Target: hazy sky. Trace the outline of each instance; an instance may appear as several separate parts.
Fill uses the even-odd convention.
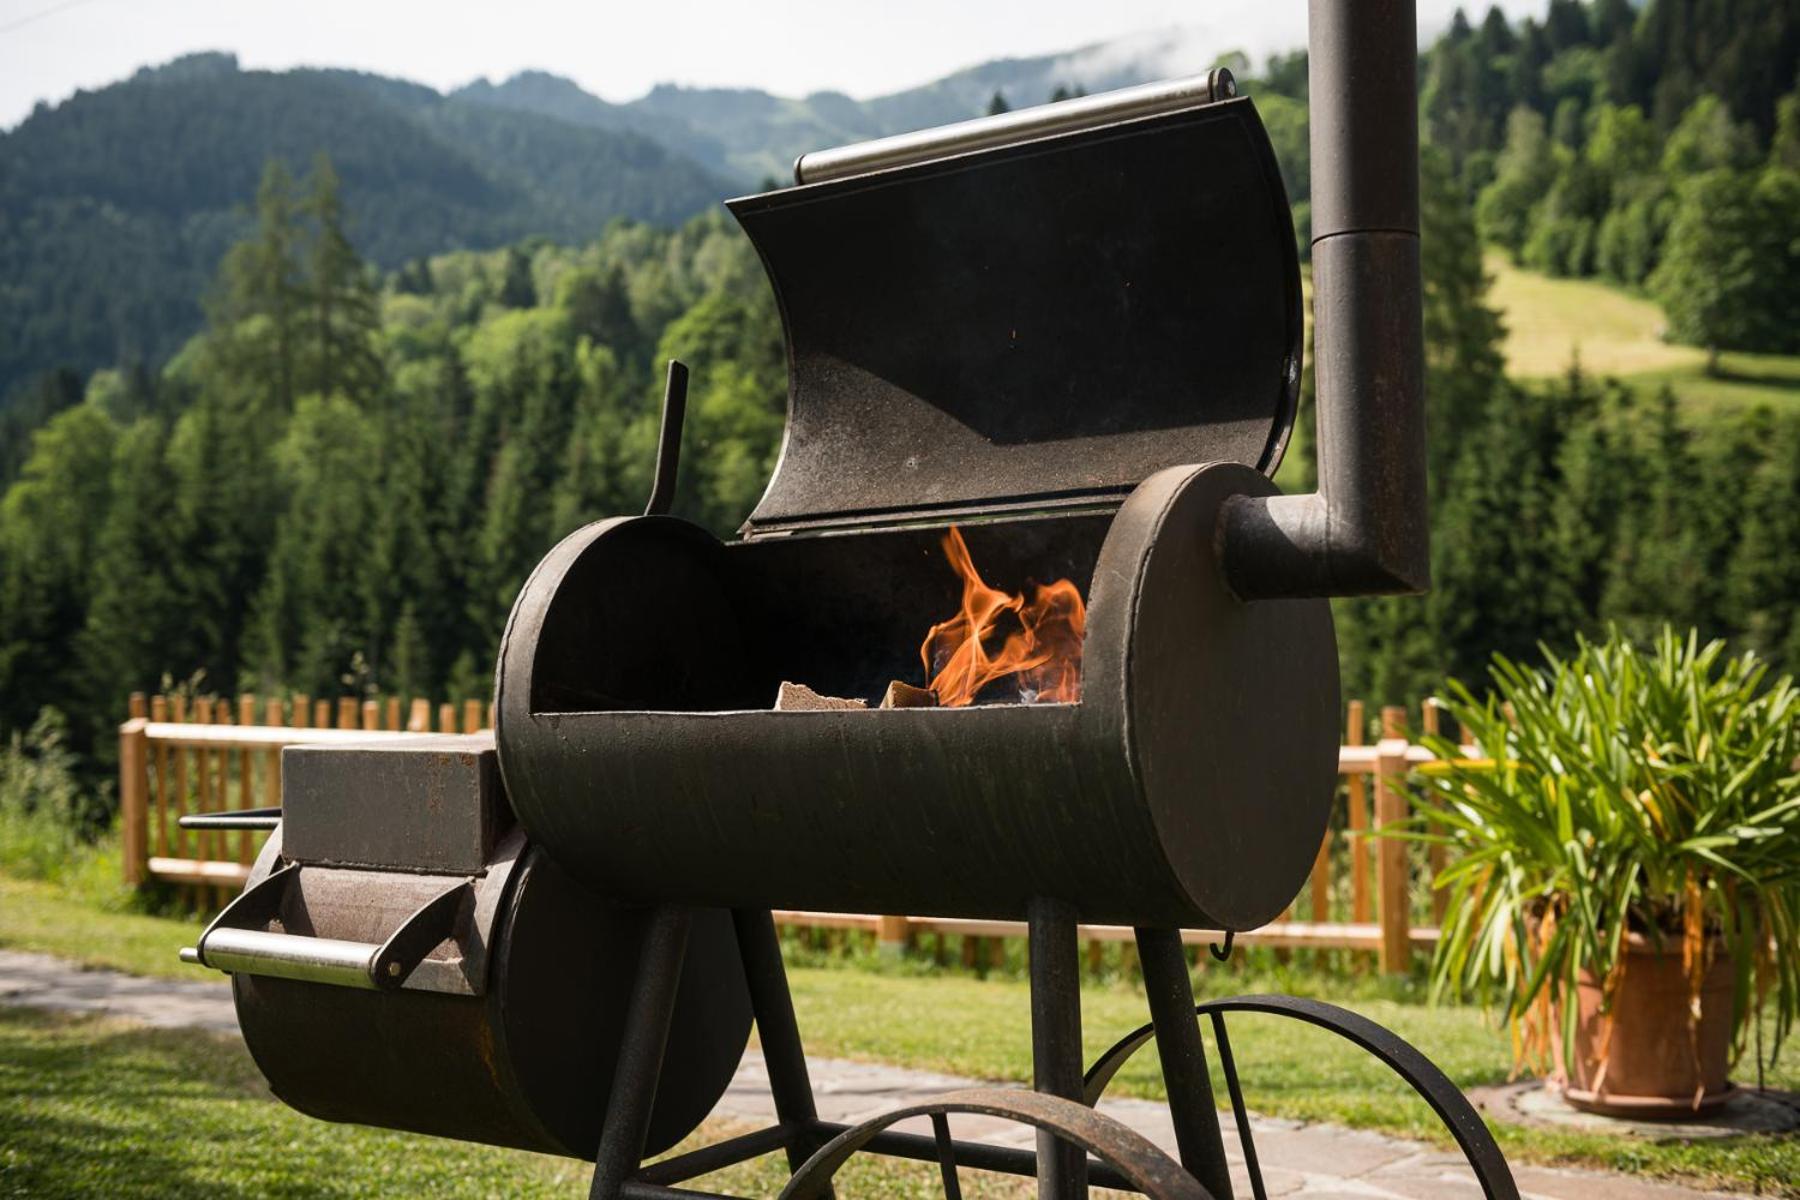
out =
[[[793,96],[829,87],[861,97],[898,90],[991,58],[1039,54],[1177,25],[1224,49],[1243,49],[1255,58],[1304,41],[1304,0],[782,0],[629,0],[619,3],[572,0],[309,0],[0,0],[0,127],[12,126],[39,100],[59,101],[78,88],[94,88],[126,76],[138,67],[206,48],[235,51],[245,67],[349,66],[450,88],[484,75],[497,81],[520,69],[540,68],[568,76],[608,100],[629,100],[662,81],[715,86],[750,85]],[[1455,0],[1418,0],[1422,30],[1433,34],[1447,22]],[[1542,11],[1546,0],[1500,0],[1510,14]]]

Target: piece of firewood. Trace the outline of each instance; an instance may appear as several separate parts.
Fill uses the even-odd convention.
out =
[[[938,707],[937,694],[926,688],[917,687],[901,681],[891,681],[879,706],[883,709]]]
[[[816,711],[866,709],[866,702],[860,699],[841,698],[823,695],[804,685],[785,681],[780,684],[774,711]]]

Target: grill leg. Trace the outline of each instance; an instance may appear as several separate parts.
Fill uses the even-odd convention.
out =
[[[1077,916],[1072,904],[1041,897],[1029,904],[1029,965],[1035,1090],[1077,1101],[1081,1100],[1083,1081]],[[1037,1136],[1039,1200],[1083,1200],[1087,1195],[1087,1155],[1081,1147],[1061,1141],[1054,1134],[1040,1130]]]
[[[1181,1162],[1208,1190],[1215,1200],[1231,1200],[1232,1189],[1220,1125],[1195,1011],[1195,999],[1179,932],[1173,929],[1136,929],[1136,941]]]
[[[622,1041],[612,1083],[589,1194],[591,1200],[616,1200],[626,1179],[638,1170],[642,1159],[673,1012],[691,920],[688,909],[662,904],[648,914]]]
[[[786,1148],[790,1170],[797,1170],[816,1149],[820,1141],[811,1131],[817,1120],[816,1106],[771,910],[763,909],[733,910],[733,918],[778,1121],[799,1131]]]

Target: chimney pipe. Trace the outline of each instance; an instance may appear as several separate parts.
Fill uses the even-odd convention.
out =
[[[1226,508],[1221,529],[1225,567],[1233,588],[1242,599],[1418,593],[1429,587],[1429,531],[1427,507],[1419,234],[1416,17],[1414,0],[1312,0],[1308,19],[1313,223],[1312,259],[1318,491],[1307,495],[1237,498]]]

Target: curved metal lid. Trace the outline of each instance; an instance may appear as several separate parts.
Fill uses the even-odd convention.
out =
[[[1170,465],[1233,460],[1273,473],[1291,430],[1299,382],[1302,327],[1300,282],[1289,207],[1266,134],[1249,100],[1235,99],[728,202],[762,256],[782,313],[790,363],[787,436],[773,479],[744,530],[748,534],[950,519],[1021,509],[1115,507],[1145,477]]]

